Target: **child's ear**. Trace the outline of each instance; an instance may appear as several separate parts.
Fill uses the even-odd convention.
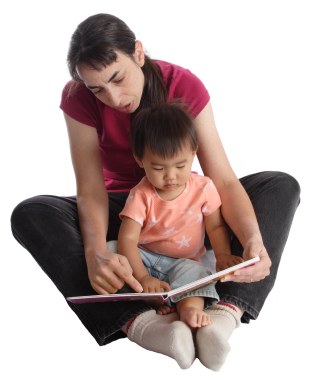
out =
[[[141,160],[137,157],[134,155],[134,158],[139,166],[142,168],[143,168],[143,164]]]

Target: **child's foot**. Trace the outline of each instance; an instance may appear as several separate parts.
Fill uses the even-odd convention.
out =
[[[212,322],[211,318],[207,313],[200,309],[195,307],[187,306],[183,306],[180,310],[180,319],[181,321],[186,323],[189,327],[194,328],[198,328],[210,325]]]
[[[157,315],[155,310],[151,310],[143,313],[136,317],[128,330],[127,335],[129,339],[144,348],[152,351],[166,355],[176,360],[178,364],[182,369],[186,369],[190,367],[195,359],[195,349],[191,329],[184,323],[178,320],[178,313],[173,313],[163,316]]]
[[[197,330],[196,337],[197,356],[204,366],[214,371],[219,371],[222,366],[223,365],[230,350],[230,346],[228,340],[234,329],[240,325],[240,318],[237,310],[231,305],[216,304],[205,310],[212,319],[213,324]]]
[[[175,307],[172,307],[167,305],[163,305],[159,307],[158,307],[156,311],[156,313],[160,315],[164,315],[172,313],[175,311]]]

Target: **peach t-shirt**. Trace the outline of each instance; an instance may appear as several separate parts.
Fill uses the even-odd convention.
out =
[[[142,226],[139,243],[139,246],[152,252],[176,258],[188,258],[198,260],[205,252],[204,240],[205,234],[204,217],[212,213],[221,206],[221,201],[218,193],[211,179],[207,177],[192,173],[187,183],[184,191],[175,199],[171,201],[166,201],[160,198],[156,190],[145,177],[132,189],[127,199],[125,206],[120,214],[120,217],[126,216],[134,220]]]

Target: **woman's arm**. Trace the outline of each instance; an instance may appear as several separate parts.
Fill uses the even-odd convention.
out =
[[[109,214],[108,197],[104,183],[97,133],[95,129],[81,123],[64,114],[68,132],[72,161],[76,179],[77,189],[77,202],[80,226],[82,235],[89,278],[92,286],[97,293],[114,293],[123,286],[125,282],[131,286],[135,291],[140,291],[141,287],[137,280],[133,277],[131,268],[125,257],[113,253],[108,250],[106,244],[106,236],[108,228],[108,212]]]
[[[264,246],[255,214],[250,199],[235,174],[229,162],[220,139],[216,128],[211,104],[209,102],[195,119],[199,146],[197,154],[204,175],[209,176],[213,181],[220,195],[222,202],[221,212],[224,218],[241,243],[244,249],[243,257],[246,259],[259,255],[261,260],[253,266],[236,272],[234,276],[229,276],[229,280],[239,281],[242,282],[260,280],[267,276],[270,272],[271,261]]]

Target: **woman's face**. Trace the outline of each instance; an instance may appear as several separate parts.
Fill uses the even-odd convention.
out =
[[[137,40],[135,51],[133,58],[117,51],[117,60],[110,65],[100,70],[97,70],[86,64],[78,65],[77,70],[78,74],[88,89],[104,104],[121,112],[128,113],[132,113],[139,107],[144,86],[144,75],[141,68],[144,64],[144,53],[141,43]]]

